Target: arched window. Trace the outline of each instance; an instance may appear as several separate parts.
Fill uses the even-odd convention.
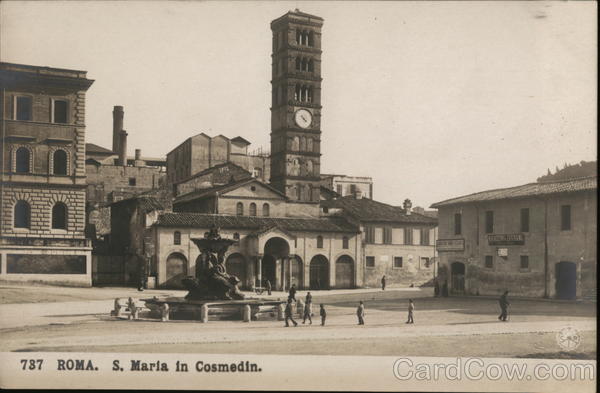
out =
[[[67,229],[67,224],[68,210],[65,204],[61,202],[57,202],[52,209],[52,229]]]
[[[342,248],[344,249],[348,249],[349,247],[349,241],[348,237],[344,236],[342,240]]]
[[[257,214],[257,207],[255,203],[251,203],[249,207],[249,215],[252,216],[256,216]]]
[[[305,151],[306,149],[306,137],[302,136],[300,139],[300,147],[299,145],[300,151]]]
[[[301,43],[301,34],[300,30],[296,30],[296,42],[299,46]]]
[[[307,175],[312,175],[314,170],[313,165],[313,164],[312,160],[307,160],[306,167]]]
[[[292,150],[294,151],[298,151],[300,142],[300,138],[297,136],[295,136],[292,141]]]
[[[302,59],[301,70],[303,71],[307,71],[308,69],[308,60],[305,58]]]
[[[294,100],[298,101],[301,100],[301,86],[297,84],[296,83],[295,88]]]
[[[173,244],[176,245],[181,245],[181,232],[177,231],[174,232],[173,240]]]
[[[307,143],[306,150],[310,152],[312,152],[314,148],[313,145],[313,139],[309,137],[308,139],[307,137]]]
[[[19,147],[16,152],[16,173],[28,173],[31,171],[30,164],[30,150],[24,147]]]
[[[19,200],[15,205],[14,210],[14,228],[30,228],[30,206],[28,202],[23,200]]]
[[[270,207],[268,203],[264,203],[262,207],[262,215],[265,217],[269,217],[270,215]]]
[[[314,33],[315,32],[311,31],[310,32],[308,35],[308,46],[314,46]]]
[[[301,200],[302,186],[303,185],[298,184],[296,187],[296,194],[297,200]]]
[[[58,175],[67,175],[67,154],[64,150],[60,149],[53,152],[53,174]]]
[[[321,236],[317,236],[317,248],[323,248],[323,237]]]
[[[306,87],[306,102],[312,102],[313,95],[313,91],[312,87],[308,87],[307,89]]]
[[[244,207],[242,202],[238,202],[236,206],[236,213],[238,216],[242,216],[244,213]]]
[[[301,59],[298,57],[296,57],[295,62],[295,67],[297,71],[300,71],[301,69]]]
[[[314,63],[313,59],[310,59],[308,63],[308,71],[310,72],[314,72]]]

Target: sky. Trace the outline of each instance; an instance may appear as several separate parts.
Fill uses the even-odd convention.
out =
[[[206,1],[46,2],[1,1],[0,6],[0,59],[6,62],[85,70],[94,82],[86,97],[86,141],[112,148],[112,106],[124,105],[129,154],[140,147],[143,156],[161,157],[189,137],[202,132],[212,135],[241,136],[253,143],[250,148],[269,147],[271,47],[270,21],[295,8],[324,18],[322,41],[322,143],[321,172],[373,177],[374,199],[399,206],[408,197],[416,207],[483,190],[514,186],[534,181],[549,168],[596,159],[597,153],[597,6],[596,2],[387,2],[253,1],[221,2]]]

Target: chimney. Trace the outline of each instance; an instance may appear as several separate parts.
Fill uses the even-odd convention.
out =
[[[141,159],[141,149],[135,149],[135,155],[134,166],[138,167],[143,166],[144,166],[145,162],[142,160]]]
[[[405,199],[403,203],[403,207],[406,215],[410,215],[411,213],[412,205],[412,201],[411,203],[410,199]]]
[[[127,166],[127,133],[125,130],[121,130],[119,134],[119,150],[118,165],[123,166]]]
[[[113,113],[113,138],[112,151],[117,154],[121,153],[120,152],[120,133],[123,128],[123,122],[124,114],[122,106],[114,106]]]

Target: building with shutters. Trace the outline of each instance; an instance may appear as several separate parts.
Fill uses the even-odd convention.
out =
[[[91,285],[91,246],[85,235],[85,198],[86,184],[85,161],[85,102],[86,92],[94,81],[87,78],[86,72],[82,71],[8,63],[0,63],[0,108],[2,147],[0,160],[2,164],[0,199],[0,280],[28,282],[49,282],[70,285]]]
[[[581,178],[531,183],[515,187],[484,191],[435,203],[430,207],[438,209],[439,221],[439,238],[436,246],[440,257],[440,279],[446,281],[451,293],[464,294],[497,295],[508,289],[514,295],[568,299],[595,297],[596,291],[597,253],[597,176]]]

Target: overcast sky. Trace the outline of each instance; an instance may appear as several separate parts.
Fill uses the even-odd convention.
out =
[[[596,159],[597,9],[596,2],[300,2],[0,2],[1,61],[84,70],[94,82],[87,95],[86,140],[111,149],[112,106],[124,105],[129,154],[140,147],[144,156],[162,156],[188,137],[204,131],[208,135],[242,136],[252,142],[251,148],[269,147],[270,119],[271,21],[294,8],[323,17],[322,56],[322,172],[373,177],[375,199],[399,206],[406,197],[420,206],[473,192],[528,183],[557,165]]]

